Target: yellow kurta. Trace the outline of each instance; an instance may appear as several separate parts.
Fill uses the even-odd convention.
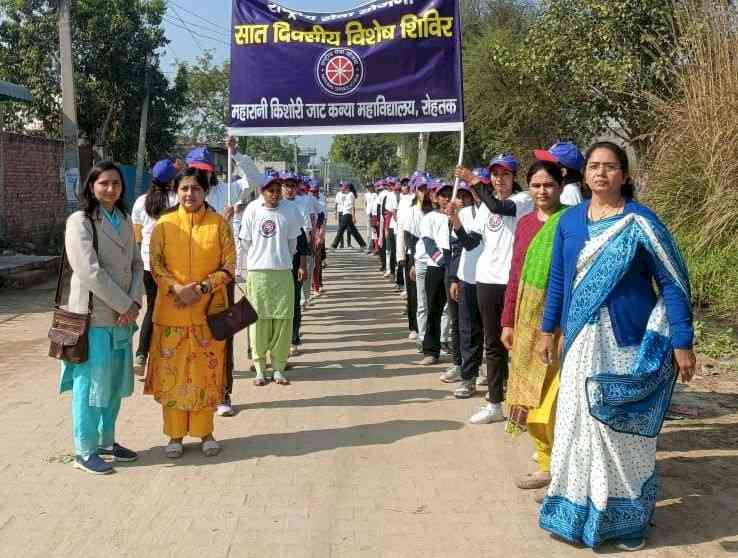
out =
[[[206,313],[216,313],[226,308],[227,298],[224,285],[228,275],[220,270],[225,269],[232,275],[235,269],[235,247],[230,225],[217,213],[204,209],[194,213],[188,213],[181,207],[160,217],[152,234],[150,248],[151,269],[158,286],[158,291],[153,318],[154,324],[144,392],[151,395],[166,408],[193,411],[213,409],[222,401],[225,365],[225,342],[213,339],[206,321]],[[184,308],[178,308],[170,291],[175,284],[183,285],[206,280],[210,281],[213,288],[212,294],[204,295],[198,303]]]

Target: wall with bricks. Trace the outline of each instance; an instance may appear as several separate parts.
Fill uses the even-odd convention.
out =
[[[63,142],[50,139],[4,132],[0,132],[0,243],[6,246],[17,247],[29,242],[34,244],[38,253],[60,246],[66,212],[64,187],[61,178]]]

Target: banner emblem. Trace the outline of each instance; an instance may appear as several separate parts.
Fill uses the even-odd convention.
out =
[[[343,96],[353,93],[361,84],[364,77],[364,68],[360,57],[353,50],[345,48],[333,48],[324,52],[318,60],[316,71],[318,82],[325,91],[336,96]]]

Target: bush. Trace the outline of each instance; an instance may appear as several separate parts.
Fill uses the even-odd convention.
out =
[[[678,65],[672,69],[676,77],[677,91],[671,100],[663,102],[655,101],[660,119],[646,164],[647,187],[642,195],[643,200],[653,208],[675,232],[686,257],[692,279],[695,302],[706,309],[708,314],[735,319],[738,299],[738,189],[735,182],[738,177],[738,40],[736,11],[729,7],[718,8],[714,4],[698,2],[687,7],[677,18],[676,24],[680,28],[682,54]]]

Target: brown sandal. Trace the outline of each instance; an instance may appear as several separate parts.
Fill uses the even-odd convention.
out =
[[[546,475],[546,478],[539,477],[535,472],[530,474],[522,475],[516,479],[516,486],[520,489],[527,490],[544,488],[550,484],[551,480],[550,475]]]
[[[290,381],[285,377],[281,374],[283,373],[277,371],[277,372],[274,373],[274,381],[276,384],[283,385],[290,385]]]

